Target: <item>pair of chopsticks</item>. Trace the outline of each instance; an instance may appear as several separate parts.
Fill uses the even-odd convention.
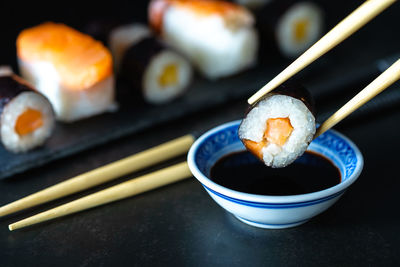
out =
[[[259,101],[265,95],[303,69],[354,33],[396,1],[397,0],[367,0],[359,7],[337,25],[286,68],[273,79],[252,96],[248,100],[248,104],[252,105]],[[400,59],[399,59],[342,107],[324,122],[318,128],[314,138],[316,138],[335,125],[395,82],[400,79]]]
[[[140,153],[85,173],[21,199],[0,208],[0,217],[78,192],[155,164],[187,152],[194,141],[194,136],[187,135]],[[46,211],[9,225],[9,229],[13,230],[49,220],[108,203],[135,195],[165,185],[190,177],[192,176],[186,161],[167,168],[133,179]],[[251,105],[259,101],[266,94],[317,59],[363,26],[397,0],[368,0],[329,32],[283,71],[248,100]],[[322,124],[317,130],[316,137],[332,127],[362,105],[381,92],[400,78],[400,60],[398,60],[370,84]]]
[[[87,172],[38,192],[6,205],[0,208],[0,216],[4,216],[78,192],[145,168],[186,153],[195,140],[194,135],[186,135],[147,150]],[[81,198],[35,215],[9,225],[10,231],[63,216],[129,197],[172,183],[191,177],[192,175],[186,161],[169,167],[135,178]]]

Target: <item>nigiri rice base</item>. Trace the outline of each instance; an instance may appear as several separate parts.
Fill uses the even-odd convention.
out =
[[[78,90],[69,88],[61,84],[59,75],[54,67],[51,63],[42,61],[30,62],[19,60],[19,65],[21,76],[34,85],[36,89],[48,98],[52,105],[58,120],[66,122],[71,122],[96,115],[104,112],[116,110],[117,106],[114,100],[114,77],[111,75],[103,80],[98,82],[89,88]]]
[[[165,15],[163,22],[163,36],[167,43],[186,55],[193,63],[203,75],[210,79],[215,79],[228,76],[253,66],[256,62],[258,45],[258,35],[253,27],[246,27],[236,26],[233,21],[230,25],[221,17],[217,15],[203,16],[197,16],[185,9],[170,7]]]

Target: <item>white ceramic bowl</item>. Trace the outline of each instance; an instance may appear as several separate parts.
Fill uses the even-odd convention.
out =
[[[339,170],[342,178],[339,184],[324,190],[306,194],[282,196],[276,196],[249,194],[229,189],[214,182],[209,178],[211,167],[223,156],[233,152],[245,151],[245,148],[238,137],[237,130],[241,121],[235,121],[221,125],[211,130],[202,135],[192,146],[188,154],[188,164],[193,174],[204,187],[211,197],[221,206],[240,220],[250,225],[265,228],[286,228],[299,225],[324,211],[336,202],[350,185],[359,177],[363,167],[363,158],[361,153],[354,143],[344,136],[333,130],[328,131],[313,141],[309,146],[308,150],[316,152],[331,160]]]

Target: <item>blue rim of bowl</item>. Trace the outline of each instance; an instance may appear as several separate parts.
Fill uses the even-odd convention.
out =
[[[311,193],[295,195],[283,196],[258,195],[241,192],[226,188],[212,181],[200,171],[195,162],[195,156],[201,143],[210,136],[226,128],[240,124],[241,120],[237,120],[223,124],[208,131],[198,138],[191,147],[188,153],[187,159],[189,167],[192,173],[199,181],[203,185],[207,191],[227,200],[240,204],[255,207],[272,207],[277,205],[281,208],[286,207],[290,208],[293,207],[306,206],[323,202],[340,195],[358,178],[362,170],[364,161],[361,153],[358,148],[350,139],[336,131],[331,129],[330,132],[342,139],[352,148],[357,159],[357,164],[352,174],[347,179],[336,185],[327,189]]]

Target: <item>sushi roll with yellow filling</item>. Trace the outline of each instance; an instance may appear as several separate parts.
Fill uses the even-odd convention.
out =
[[[322,35],[324,27],[324,18],[322,9],[318,4],[311,1],[299,1],[286,0],[282,1],[275,1],[266,5],[261,9],[257,11],[257,26],[262,37],[263,50],[268,51],[272,51],[275,49],[270,49],[272,43],[284,57],[291,58],[298,56],[318,40]]]
[[[50,103],[44,96],[37,92],[28,84],[20,78],[12,73],[11,69],[2,67],[0,69],[0,131],[1,141],[5,148],[10,151],[16,153],[21,152],[25,152],[43,144],[51,135],[54,127],[54,114]]]
[[[281,52],[288,57],[295,57],[299,55],[319,39],[322,33],[323,27],[323,23],[322,10],[315,4],[311,2],[303,1],[290,6],[282,15],[277,23],[276,36]]]
[[[154,104],[162,104],[171,101],[184,93],[188,87],[192,79],[192,69],[190,64],[187,59],[175,51],[167,47],[164,43],[152,36],[151,32],[146,26],[139,24],[134,24],[117,27],[111,32],[109,43],[115,59],[115,67],[118,71],[123,79],[129,82],[133,89],[139,90],[141,95],[147,103]]]
[[[274,92],[267,95],[253,106],[243,120],[239,128],[239,136],[246,148],[256,156],[268,166],[276,168],[284,167],[290,164],[298,157],[304,153],[314,136],[316,129],[311,97],[308,92],[304,88],[297,85],[289,84],[275,89]]]
[[[116,106],[114,99],[114,80],[111,54],[107,48],[93,38],[63,24],[48,22],[25,30],[20,33],[17,39],[17,50],[20,72],[24,78],[34,85],[41,93],[47,97],[53,106],[58,120],[70,122],[114,110]]]
[[[257,33],[253,26],[254,22],[253,16],[248,10],[241,6],[236,4],[224,1],[206,0],[154,0],[150,2],[149,11],[149,17],[150,23],[154,30],[159,33],[164,40],[170,45],[187,56],[202,74],[209,79],[215,79],[232,75],[248,68],[255,64],[257,59],[258,39]]]

